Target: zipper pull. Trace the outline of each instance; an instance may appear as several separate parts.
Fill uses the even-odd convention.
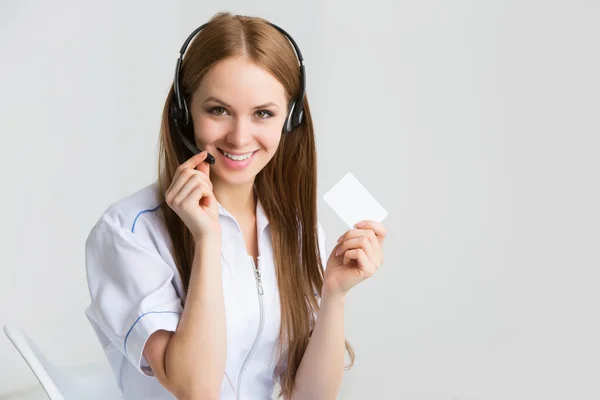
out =
[[[263,296],[264,292],[262,285],[261,274],[259,267],[254,263],[254,259],[252,259],[252,263],[254,267],[254,270],[255,278],[257,282],[259,294]]]

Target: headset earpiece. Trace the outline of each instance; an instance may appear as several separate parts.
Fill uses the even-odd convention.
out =
[[[173,99],[170,106],[172,120],[173,119],[179,129],[183,132],[185,132],[190,122],[188,109],[186,104],[185,99],[181,99],[182,107],[180,108],[177,103],[178,103],[176,99]]]
[[[183,108],[181,110],[178,106],[178,102],[174,99],[169,106],[170,118],[175,126],[174,127],[180,140],[189,151],[194,155],[199,153],[200,151],[192,141],[186,135],[189,130],[189,114],[187,111],[187,106],[184,99],[182,99]],[[207,161],[211,164],[214,164],[214,157],[208,153]],[[180,162],[184,162],[187,156],[182,152]]]
[[[302,124],[303,120],[304,112],[303,107],[295,107],[293,111],[293,116],[292,125],[294,128],[299,126]],[[295,102],[294,105],[296,104]]]
[[[295,106],[296,102],[292,100],[283,128],[283,133],[286,134],[290,133],[295,127],[294,124],[295,120],[294,115]]]
[[[290,106],[289,111],[284,124],[283,129],[283,133],[286,134],[290,133],[294,129],[301,125],[303,121],[304,111],[302,106],[302,109],[296,107],[297,101],[293,101]]]
[[[169,117],[173,124],[175,128],[179,130],[181,129],[179,112],[174,100],[172,100],[169,106]]]

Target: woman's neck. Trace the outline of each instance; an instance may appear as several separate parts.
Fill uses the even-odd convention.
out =
[[[223,184],[217,181],[213,181],[213,192],[221,205],[229,212],[236,217],[245,217],[255,215],[256,211],[256,205],[257,201],[253,181],[246,184],[234,185]]]

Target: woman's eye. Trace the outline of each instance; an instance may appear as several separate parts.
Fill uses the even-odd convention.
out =
[[[257,111],[257,115],[260,117],[258,118],[265,119],[269,117],[272,117],[273,115],[272,113],[266,110],[261,110]]]
[[[226,113],[226,110],[222,107],[215,107],[208,111],[216,115],[222,115]]]

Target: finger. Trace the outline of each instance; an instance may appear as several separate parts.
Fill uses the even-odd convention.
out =
[[[206,160],[208,153],[207,149],[191,157],[179,166],[178,168],[186,169],[187,168],[194,169],[200,164],[204,161]]]
[[[350,229],[343,235],[338,239],[338,243],[342,243],[352,238],[368,237],[375,254],[377,255],[377,260],[373,259],[374,265],[381,266],[384,258],[380,240],[372,229]]]
[[[208,175],[205,173],[201,171],[197,170],[188,170],[191,176],[197,176],[201,178],[207,185],[212,191],[213,189],[213,185]]]
[[[346,252],[344,256],[344,264],[349,264],[350,260],[356,260],[359,269],[362,273],[362,275],[367,277],[371,276],[374,272],[374,268],[371,263],[369,259],[363,250],[359,248],[360,249],[353,249]]]
[[[169,187],[168,191],[172,190],[173,186],[177,182],[180,175],[185,171],[192,169],[194,169],[197,165],[199,163],[206,159],[208,153],[207,151],[203,151],[193,156],[178,166],[175,172],[171,181],[171,185]]]
[[[344,243],[342,242],[338,242],[331,251],[330,255],[333,254],[334,254],[335,257],[339,257],[342,255],[338,255],[337,252],[338,248]]]
[[[359,248],[363,250],[373,266],[378,269],[381,264],[381,258],[377,249],[373,247],[373,243],[379,244],[378,243],[377,239],[374,238],[374,234],[371,234],[372,238],[368,236],[364,236],[357,238],[350,239],[343,242],[339,249],[337,251],[338,254],[344,254],[345,251],[351,250]]]
[[[369,256],[374,266],[378,269],[383,263],[383,252],[381,246],[381,244],[376,235],[372,230],[367,230],[368,234],[366,235],[371,245],[373,253]]]
[[[175,196],[173,199],[173,205],[177,206],[183,203],[183,202],[190,194],[194,190],[198,187],[204,187],[208,190],[205,191],[211,191],[210,187],[200,173],[191,176],[181,189]],[[196,198],[197,203],[201,198]]]
[[[213,203],[216,199],[212,191],[208,190],[207,185],[199,185],[190,192],[187,197],[182,200],[182,208],[192,210],[201,207],[211,207]]]
[[[381,243],[383,242],[387,234],[387,230],[384,225],[380,222],[372,220],[364,220],[355,224],[355,228],[362,229],[369,229],[373,230]]]
[[[383,262],[383,253],[381,244],[378,237],[376,235],[373,230],[369,229],[364,231],[367,232],[366,236],[370,242],[373,249],[374,254],[376,255],[377,259],[371,258],[374,265],[378,268]]]
[[[349,239],[357,237],[367,236],[373,233],[375,233],[370,229],[348,229],[338,240],[338,242]]]
[[[208,177],[210,176],[210,164],[207,162],[200,162],[199,165],[196,166],[195,169],[202,172],[203,173]]]
[[[198,171],[200,171],[206,174],[206,176],[210,176],[210,165],[208,162],[204,162],[208,157],[208,150],[204,150],[197,155],[204,153],[204,157],[200,157],[200,159],[193,168]]]
[[[174,175],[173,180],[174,180],[184,171],[190,169],[195,170],[197,166],[201,164],[206,160],[208,154],[209,153],[205,150],[193,156],[180,165],[178,167]]]
[[[173,179],[169,188],[165,194],[165,199],[168,205],[172,205],[175,197],[177,196],[183,187],[187,182],[191,176],[188,172],[182,171],[184,172],[178,171],[178,175]],[[188,175],[182,176],[185,173]]]
[[[191,178],[197,179],[196,176],[204,182],[205,182],[210,189],[213,190],[213,185],[209,178],[203,173],[196,170],[188,169],[182,171],[177,179],[173,181],[171,187],[167,193],[166,196],[167,203],[173,200],[179,193]]]

